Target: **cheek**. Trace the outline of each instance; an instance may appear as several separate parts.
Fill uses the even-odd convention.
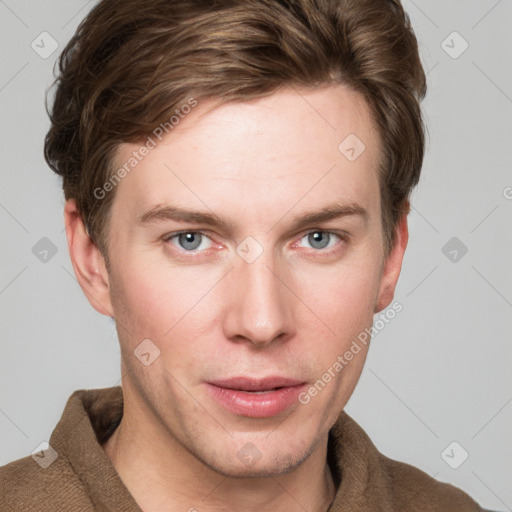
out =
[[[303,322],[301,328],[305,334],[302,354],[308,354],[310,359],[315,360],[315,376],[310,386],[301,397],[301,402],[311,409],[310,416],[316,418],[324,425],[332,426],[349,399],[358,381],[365,362],[369,344],[369,336],[366,331],[372,324],[375,299],[377,293],[379,272],[375,262],[361,257],[362,262],[345,263],[328,272],[323,269],[312,271],[301,280],[301,291],[303,299],[320,318],[321,322]],[[319,335],[320,327],[325,334]]]
[[[380,269],[377,262],[360,257],[339,264],[330,268],[326,268],[310,266],[307,272],[298,270],[296,274],[298,295],[321,319],[339,340],[340,335],[345,341],[348,334],[357,334],[372,322],[375,303],[378,291]]]
[[[125,261],[111,277],[111,296],[116,319],[125,329],[121,329],[120,335],[131,343],[137,344],[141,339],[148,338],[153,340],[160,346],[172,339],[176,332],[181,331],[184,326],[192,330],[202,328],[198,324],[198,318],[204,318],[205,324],[214,312],[211,308],[215,306],[209,299],[209,293],[222,275],[221,269],[215,272],[204,272],[197,267],[185,268],[171,268],[160,263],[150,264]]]
[[[150,273],[143,273],[133,268],[126,271],[118,272],[112,280],[111,292],[116,321],[120,323],[127,333],[130,340],[134,341],[141,337],[153,339],[159,331],[163,330],[163,325],[172,321],[167,319],[162,308],[162,304],[168,304],[169,297],[165,293],[164,280],[154,280]]]

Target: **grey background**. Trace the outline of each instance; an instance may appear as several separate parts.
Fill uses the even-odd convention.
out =
[[[485,507],[512,511],[512,390],[510,333],[512,325],[512,199],[512,70],[512,2],[508,0],[408,1],[404,2],[418,37],[430,88],[424,107],[430,135],[421,183],[413,197],[410,219],[410,242],[396,296],[404,310],[374,338],[365,370],[347,410],[365,429],[382,453],[417,466],[436,478],[463,488]],[[104,387],[120,384],[119,351],[114,322],[96,313],[87,302],[74,277],[67,250],[62,217],[63,201],[58,178],[47,168],[42,157],[43,139],[48,127],[43,94],[52,81],[52,63],[94,2],[79,0],[0,0],[0,70],[1,156],[0,221],[2,237],[0,287],[1,334],[0,355],[0,465],[31,453],[42,441],[48,440],[70,394],[76,389]],[[30,46],[46,30],[58,43],[59,49],[44,60]],[[40,241],[44,236],[51,240],[57,252],[42,262]],[[447,464],[447,452],[452,465],[460,460],[463,448],[470,457],[455,470]],[[442,249],[455,236],[455,245]],[[455,440],[458,445],[443,452]],[[466,40],[469,46],[460,56]],[[463,257],[462,242],[468,249]]]

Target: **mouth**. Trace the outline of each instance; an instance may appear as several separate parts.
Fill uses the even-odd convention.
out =
[[[253,418],[267,418],[278,415],[286,410],[296,402],[299,394],[306,388],[306,382],[295,379],[277,376],[264,377],[266,378],[253,379],[245,377],[236,377],[206,382],[206,388],[212,398],[225,409],[237,415]]]

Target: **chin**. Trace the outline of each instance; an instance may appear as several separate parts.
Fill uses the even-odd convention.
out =
[[[196,457],[208,467],[214,471],[226,477],[235,478],[246,478],[250,479],[274,477],[292,472],[306,460],[313,450],[313,447],[304,447],[283,453],[283,449],[278,446],[272,448],[267,444],[269,451],[260,450],[253,444],[248,442],[241,449],[234,451],[232,457],[225,457],[226,451],[221,448],[221,451],[224,455],[221,460],[211,453],[203,457],[196,453]]]

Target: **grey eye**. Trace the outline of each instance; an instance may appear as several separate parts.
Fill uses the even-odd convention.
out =
[[[317,249],[323,249],[329,245],[331,234],[327,232],[322,231],[313,232],[308,234],[308,242],[312,248]]]
[[[184,249],[189,250],[196,250],[201,244],[203,235],[201,233],[193,232],[189,232],[185,233],[181,233],[177,235],[178,242],[180,246]]]
[[[341,239],[340,235],[327,231],[319,230],[317,231],[312,231],[301,238],[301,244],[306,244],[313,249],[320,250],[332,247]]]

